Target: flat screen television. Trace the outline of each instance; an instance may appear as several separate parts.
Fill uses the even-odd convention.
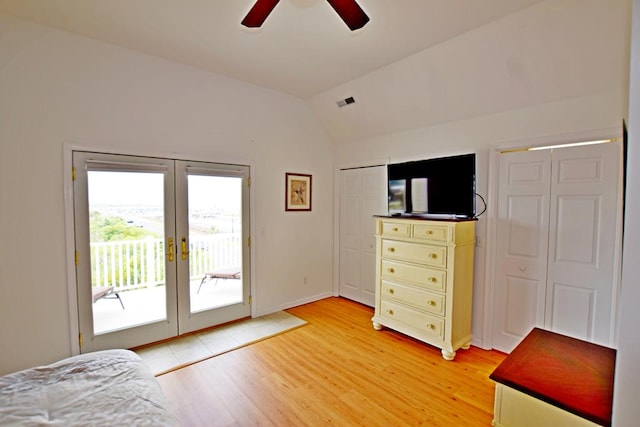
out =
[[[474,218],[476,194],[475,187],[475,153],[392,164],[387,165],[388,181],[388,210],[390,216],[418,216],[438,218]]]

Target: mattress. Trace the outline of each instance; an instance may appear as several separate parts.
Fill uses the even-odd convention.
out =
[[[108,350],[74,356],[49,365],[28,369],[0,377],[0,426],[179,426],[169,409],[168,404],[155,378],[139,356],[129,350]]]

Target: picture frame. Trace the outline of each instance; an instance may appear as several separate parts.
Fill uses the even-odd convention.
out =
[[[312,211],[312,175],[308,174],[291,173],[287,172],[285,175],[285,211]]]

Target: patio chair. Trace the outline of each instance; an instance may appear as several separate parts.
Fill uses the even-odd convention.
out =
[[[199,293],[202,286],[205,282],[215,279],[216,281],[213,286],[217,285],[217,281],[220,279],[226,280],[231,279],[240,279],[241,275],[241,269],[238,267],[233,267],[231,268],[227,268],[214,270],[205,274],[201,282],[197,291],[197,295]]]
[[[102,298],[109,299],[118,299],[121,305],[123,310],[125,309],[123,302],[118,292],[115,292],[113,286],[106,286],[104,287],[93,287],[92,290],[93,299],[93,303]]]

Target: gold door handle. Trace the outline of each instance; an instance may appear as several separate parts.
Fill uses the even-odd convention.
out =
[[[182,255],[182,260],[186,260],[189,253],[188,249],[187,248],[187,244],[186,237],[182,237],[181,241]]]
[[[172,238],[168,238],[167,245],[168,250],[167,255],[169,263],[170,262],[174,261],[174,239]]]

